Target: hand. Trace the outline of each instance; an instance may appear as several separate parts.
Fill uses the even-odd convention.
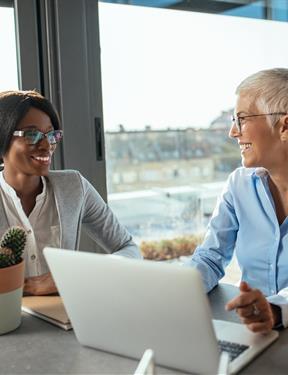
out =
[[[56,286],[52,277],[51,273],[47,273],[40,276],[32,277],[25,278],[24,283],[24,289],[23,294],[26,295],[46,295],[58,293]]]
[[[241,320],[251,331],[256,332],[266,333],[270,331],[279,319],[278,312],[275,305],[275,311],[271,306],[261,291],[257,289],[251,288],[246,282],[242,281],[239,288],[240,290],[240,295],[239,295],[227,303],[225,307],[229,311],[235,309]]]

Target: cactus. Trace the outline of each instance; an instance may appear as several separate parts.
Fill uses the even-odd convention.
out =
[[[0,268],[6,267],[10,266],[14,264],[14,257],[13,252],[11,249],[4,247],[5,248],[0,248]]]
[[[17,264],[21,262],[24,249],[26,241],[26,233],[24,229],[19,227],[11,227],[5,232],[0,241],[0,268],[8,267]]]

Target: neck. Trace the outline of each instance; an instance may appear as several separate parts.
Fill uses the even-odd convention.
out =
[[[42,190],[42,182],[40,176],[29,176],[21,174],[15,174],[13,175],[4,169],[3,173],[5,181],[14,189],[18,197],[21,198],[29,196],[32,197],[36,197]]]
[[[288,177],[286,172],[282,171],[284,173],[269,173],[269,186],[274,202],[275,206],[275,210],[279,224],[281,225],[288,215]]]
[[[286,173],[286,171],[282,173],[269,173],[270,180],[276,188],[280,191],[284,192],[288,192],[288,170]]]

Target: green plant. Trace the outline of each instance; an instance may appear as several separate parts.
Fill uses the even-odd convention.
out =
[[[20,227],[11,227],[5,232],[0,241],[0,268],[3,268],[7,267],[12,266],[21,262],[24,249],[26,241],[26,233],[24,229]]]

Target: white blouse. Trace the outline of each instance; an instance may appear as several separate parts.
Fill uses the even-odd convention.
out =
[[[12,187],[6,183],[2,172],[0,172],[0,192],[3,202],[6,215],[10,226],[19,226],[25,228],[27,235],[27,239],[24,251],[25,267],[25,277],[39,276],[50,271],[49,270],[43,255],[43,249],[45,246],[60,247],[60,223],[53,191],[48,181],[42,176],[43,190],[36,198],[36,203],[28,218],[22,207],[21,201]]]

